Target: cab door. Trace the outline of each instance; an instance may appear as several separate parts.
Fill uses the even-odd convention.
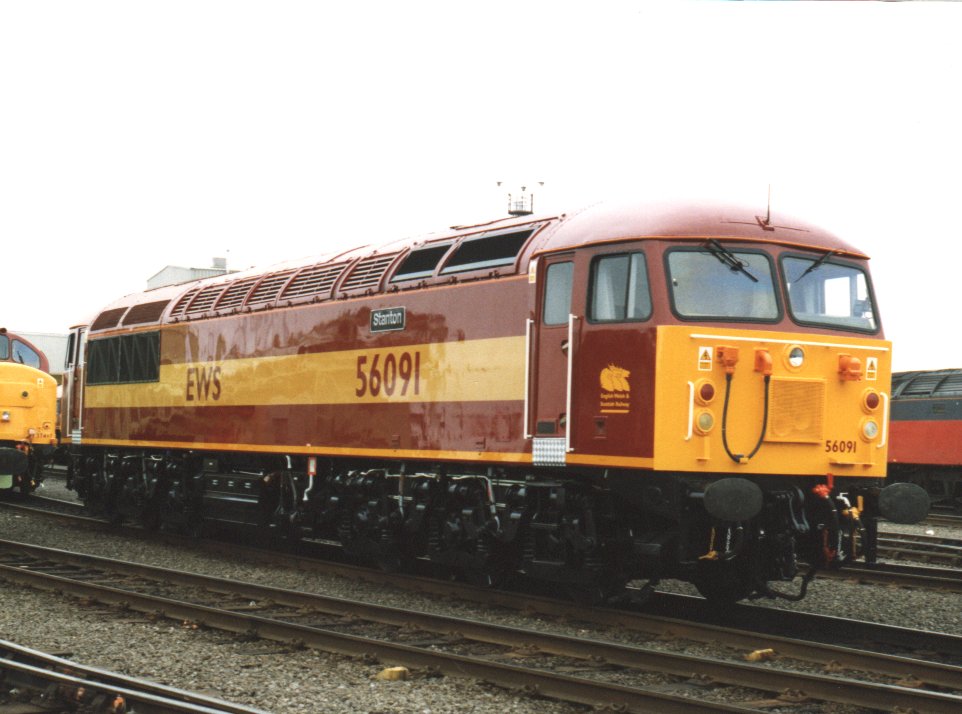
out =
[[[81,440],[82,428],[84,354],[86,343],[86,327],[76,327],[70,333],[65,361],[60,408],[60,428],[62,443],[70,443],[79,444]]]
[[[579,324],[579,340],[575,357],[574,389],[579,399],[571,419],[579,453],[605,457],[605,463],[629,466],[645,465],[653,455],[654,411],[654,386],[657,330],[652,319],[653,306],[648,275],[649,261],[644,248],[635,243],[602,247],[579,255],[587,261],[584,270],[586,274],[584,318]]]
[[[565,465],[567,453],[572,449],[572,433],[569,416],[572,404],[572,356],[571,348],[578,319],[574,312],[573,296],[576,282],[576,269],[575,254],[570,253],[540,259],[537,268],[539,294],[533,324],[529,326],[529,333],[532,337],[531,369],[532,395],[530,412],[527,416],[526,435],[532,438],[533,463],[537,465]]]

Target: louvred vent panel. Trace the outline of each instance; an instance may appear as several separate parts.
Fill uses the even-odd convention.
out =
[[[327,295],[338,278],[346,268],[346,263],[340,263],[333,265],[319,265],[304,269],[293,279],[283,293],[283,298],[293,298],[314,295]]]
[[[231,284],[218,301],[216,305],[216,310],[227,310],[239,307],[243,304],[245,298],[259,278],[247,278],[249,279],[239,280]]]
[[[396,254],[370,257],[360,261],[345,281],[341,288],[345,291],[377,287],[387,269],[393,261]]]
[[[247,305],[263,304],[274,301],[283,287],[293,274],[294,270],[265,277],[257,286],[248,298],[246,302]]]

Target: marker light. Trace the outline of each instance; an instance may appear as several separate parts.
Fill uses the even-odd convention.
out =
[[[879,435],[879,426],[873,419],[868,419],[863,422],[862,429],[862,435],[867,440],[873,440]]]
[[[877,409],[881,401],[879,393],[874,390],[867,390],[863,397],[863,407],[868,413]]]
[[[804,350],[800,346],[795,346],[790,349],[788,356],[788,362],[791,367],[798,368],[803,365],[805,358]]]
[[[706,434],[714,427],[714,418],[711,412],[707,411],[701,411],[697,416],[695,424],[697,431],[701,434]]]
[[[10,414],[8,411],[4,411],[0,416],[0,420],[1,420],[5,422],[9,422],[10,420]]]
[[[700,404],[705,405],[709,404],[714,399],[716,392],[714,384],[709,380],[700,380],[696,386],[696,394],[697,400]]]

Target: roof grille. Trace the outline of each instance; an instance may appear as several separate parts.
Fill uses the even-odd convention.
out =
[[[90,329],[93,331],[108,329],[118,325],[123,314],[127,311],[128,307],[124,307],[106,310],[99,315],[92,324]]]
[[[396,254],[382,256],[375,256],[359,261],[342,286],[344,291],[377,287],[382,277],[394,259]]]
[[[293,279],[284,291],[282,298],[293,298],[314,295],[324,295],[328,294],[339,276],[343,273],[347,263],[339,263],[334,265],[319,265],[304,269]]]
[[[901,393],[902,396],[930,396],[935,388],[942,379],[942,375],[921,375],[910,381],[903,389]]]
[[[201,288],[199,286],[191,289],[181,297],[175,305],[170,314],[170,318],[182,317],[185,313],[187,305],[188,305],[193,297],[198,293]]]
[[[133,305],[124,318],[123,322],[124,326],[158,322],[170,300],[163,300]]]
[[[236,308],[243,304],[245,298],[252,287],[258,281],[257,277],[234,281],[223,294],[216,304],[216,309],[221,310],[227,310]]]
[[[935,392],[935,396],[951,396],[955,397],[962,396],[962,374],[957,373],[946,376]]]
[[[217,298],[224,290],[225,287],[223,283],[203,288],[195,298],[191,302],[187,310],[187,314],[196,314],[204,312],[211,308]]]
[[[245,304],[249,305],[260,304],[274,301],[283,286],[295,271],[287,271],[287,272],[271,275],[264,278],[249,296]]]
[[[919,371],[896,373],[892,375],[892,390],[894,398],[906,397],[910,398],[947,397],[955,397],[962,396],[962,370],[934,370],[932,371]]]

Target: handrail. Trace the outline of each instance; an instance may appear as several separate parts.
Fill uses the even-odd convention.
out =
[[[533,323],[533,319],[529,318],[526,321],[525,348],[524,396],[523,427],[524,439],[531,439],[533,436],[529,429],[530,425],[530,379],[531,357],[531,338]]]
[[[572,417],[572,395],[573,373],[575,345],[574,340],[574,322],[579,319],[575,314],[569,314],[568,321],[567,385],[566,406],[565,416],[566,420],[565,446],[566,454],[575,451],[571,444],[572,440],[572,433],[574,421]]]

